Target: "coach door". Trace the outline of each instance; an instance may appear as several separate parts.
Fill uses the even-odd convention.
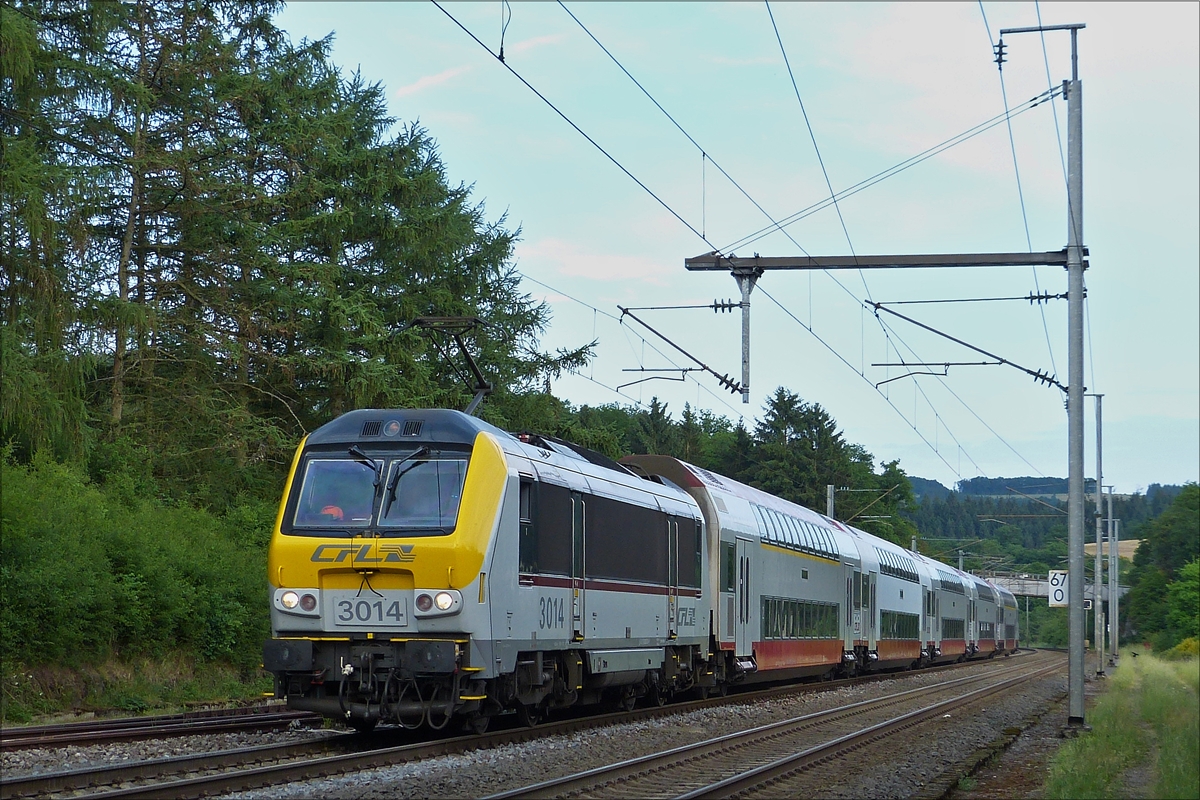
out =
[[[572,516],[572,561],[571,574],[573,637],[577,642],[584,639],[585,600],[585,501],[579,492],[571,492]]]
[[[923,650],[926,643],[934,641],[933,627],[934,621],[934,593],[929,589],[923,589],[923,595],[924,625],[922,647]]]
[[[876,593],[877,573],[870,571],[868,584],[864,590],[864,594],[868,595],[869,599],[868,618],[866,624],[867,633],[865,637],[868,641],[869,649],[874,650],[877,648],[877,638],[876,622],[877,618],[876,597]]]
[[[738,564],[737,581],[737,590],[738,610],[736,632],[736,655],[750,655],[753,650],[753,623],[750,566],[751,541],[737,539],[737,560]]]
[[[865,638],[863,626],[862,601],[863,597],[862,590],[862,572],[854,570],[851,577],[850,588],[851,628],[855,642]]]
[[[677,637],[679,566],[679,523],[675,518],[667,517],[668,531],[668,570],[667,607],[668,636],[673,639]]]
[[[968,643],[973,643],[977,641],[976,610],[976,600],[968,600],[968,613],[966,638],[968,639]]]

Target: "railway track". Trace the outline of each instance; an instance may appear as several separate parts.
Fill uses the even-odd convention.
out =
[[[679,714],[699,708],[751,702],[889,679],[898,673],[888,673],[845,680],[743,691],[729,696],[611,714],[557,721],[532,728],[516,728],[478,736],[465,736],[393,746],[378,746],[389,738],[386,731],[370,739],[352,734],[333,734],[321,741],[267,746],[150,760],[143,762],[36,775],[0,781],[3,797],[27,797],[82,796],[111,798],[124,797],[198,797],[223,792],[251,789],[477,750],[615,724]],[[952,671],[965,665],[945,665],[937,671]]]
[[[246,709],[198,712],[135,718],[125,718],[6,729],[0,731],[0,751],[79,745],[248,730],[269,730],[285,728],[296,722],[321,722],[320,716],[314,714],[260,706]]]
[[[789,790],[785,783],[816,764],[828,762],[1002,691],[1061,669],[1060,659],[1037,661],[979,675],[971,675],[803,716],[629,760],[490,796],[488,800],[508,798],[631,797],[712,798],[754,795],[767,789],[770,796],[808,796],[802,791]]]

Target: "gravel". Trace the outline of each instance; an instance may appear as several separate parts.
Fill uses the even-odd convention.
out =
[[[229,795],[238,798],[372,798],[477,797],[507,790],[773,722],[1013,664],[1022,656],[960,670],[910,673],[893,679],[780,698],[701,709],[666,718],[615,725],[480,751]],[[863,797],[911,797],[945,770],[1001,735],[1004,728],[1015,725],[1065,689],[1065,677],[1056,675],[1008,696],[989,698],[983,716],[956,715],[920,729],[919,736],[903,736],[882,746],[856,752],[856,769],[847,772],[844,764],[819,767],[788,787],[777,786],[776,796]],[[54,749],[18,751],[0,754],[4,777],[270,744],[310,740],[329,732],[297,727],[285,732],[226,733]]]
[[[745,704],[729,705],[694,711],[667,718],[611,726],[485,750],[229,795],[238,798],[369,798],[478,797],[558,777],[800,715],[984,671],[1002,665],[998,662],[950,672],[910,674],[891,680]],[[815,781],[805,778],[806,789],[781,791],[776,796],[881,797],[908,797],[918,792],[932,778],[999,735],[1004,728],[1016,724],[1063,687],[1065,680],[1055,676],[1005,698],[989,697],[983,719],[953,716],[936,724],[937,735],[902,736],[900,742],[891,741],[877,752],[862,749],[854,757],[860,767],[848,776],[844,765],[823,767],[809,776],[822,775]]]
[[[816,796],[832,798],[906,798],[922,794],[930,783],[976,751],[1002,736],[1006,728],[1017,727],[1037,710],[1053,702],[1066,688],[1065,676],[1055,675],[1026,685],[1018,691],[990,697],[984,703],[921,726],[917,735],[899,735],[857,752],[853,757],[858,768],[847,774],[844,762],[822,766],[807,773],[803,778],[775,788],[787,790],[775,796]]]

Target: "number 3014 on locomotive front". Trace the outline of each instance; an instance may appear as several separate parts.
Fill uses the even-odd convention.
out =
[[[375,592],[326,592],[327,617],[337,628],[386,628],[405,627],[409,624],[406,592],[383,590]]]

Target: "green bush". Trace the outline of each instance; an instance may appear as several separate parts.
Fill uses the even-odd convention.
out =
[[[222,518],[204,510],[176,506],[129,489],[142,482],[111,478],[98,488],[79,470],[38,457],[30,465],[0,464],[3,493],[0,503],[4,535],[0,555],[0,649],[6,662],[24,664],[93,664],[110,657],[155,656],[181,649],[205,659],[220,659],[246,672],[258,666],[261,641],[269,635],[265,587],[266,548],[273,511],[263,503],[244,500]]]

